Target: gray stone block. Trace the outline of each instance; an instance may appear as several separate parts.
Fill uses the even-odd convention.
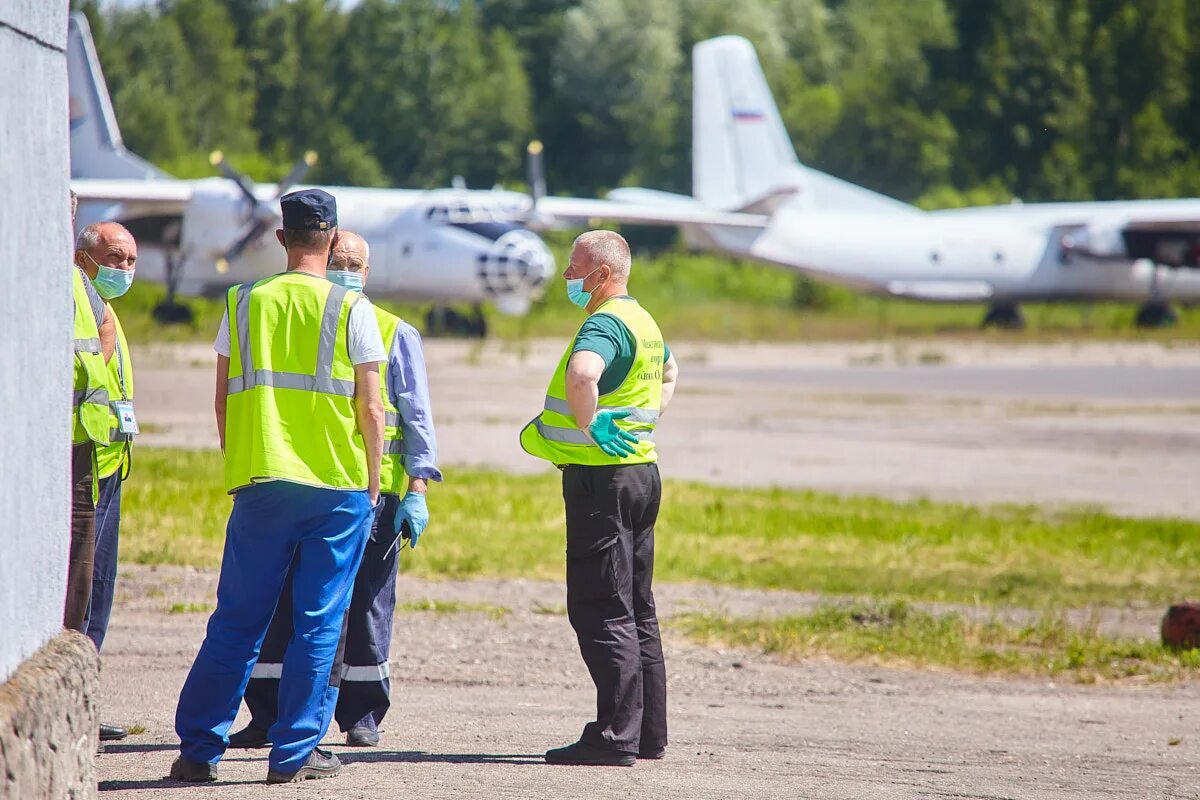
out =
[[[21,665],[8,681],[0,686],[0,800],[80,800],[97,797],[95,758],[98,745],[98,711],[96,701],[99,685],[99,661],[97,652],[89,639],[75,631],[63,631]]]

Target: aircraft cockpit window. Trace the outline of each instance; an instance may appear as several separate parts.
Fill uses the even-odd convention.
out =
[[[424,213],[425,218],[432,224],[439,225],[449,224],[457,226],[466,226],[504,224],[510,221],[511,216],[505,209],[486,206],[475,206],[465,203],[458,203],[454,205],[433,205],[428,207]]]
[[[494,221],[456,222],[450,223],[455,227],[465,230],[493,241],[499,240],[504,234],[521,227],[511,221],[502,222]]]

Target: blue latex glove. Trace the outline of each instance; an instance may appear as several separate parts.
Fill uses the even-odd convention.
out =
[[[608,455],[617,457],[631,455],[635,452],[635,446],[638,440],[634,435],[618,427],[616,420],[630,416],[630,411],[618,411],[600,410],[588,427],[588,432],[595,443]]]
[[[417,546],[419,538],[427,526],[429,518],[425,495],[417,492],[410,491],[405,495],[400,504],[394,520],[395,531],[399,536],[409,540],[412,548]],[[407,522],[407,530],[403,530],[403,524]]]

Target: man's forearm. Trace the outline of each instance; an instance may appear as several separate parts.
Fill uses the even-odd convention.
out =
[[[225,452],[227,405],[227,380],[229,360],[227,357],[218,355],[217,361],[214,400],[214,409],[219,439],[222,452]]]
[[[385,419],[383,407],[377,396],[373,399],[365,398],[356,403],[359,430],[362,434],[367,455],[367,462],[369,483],[368,487],[373,499],[377,497],[380,484],[380,466],[383,448]]]
[[[598,383],[586,376],[568,376],[566,391],[568,405],[579,428],[586,430],[596,413],[598,405]]]

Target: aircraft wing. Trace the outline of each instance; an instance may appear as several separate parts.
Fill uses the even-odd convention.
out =
[[[697,225],[748,228],[764,228],[769,220],[766,215],[710,210],[698,204],[672,203],[629,203],[610,200],[560,197],[543,197],[538,200],[536,213],[548,218],[550,223],[567,223],[586,224],[590,221],[599,219],[633,224],[671,226]]]
[[[164,214],[181,214],[193,193],[193,187],[190,181],[168,180],[109,179],[72,179],[71,186],[82,202],[136,203],[140,206],[152,206],[156,212]]]

